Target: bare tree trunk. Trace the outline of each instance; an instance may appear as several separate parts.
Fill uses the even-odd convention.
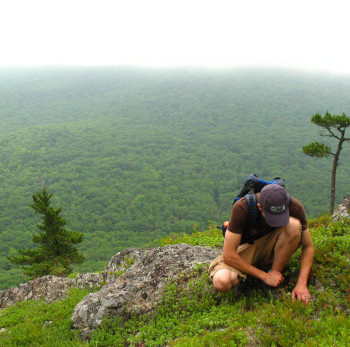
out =
[[[344,134],[342,134],[342,136],[339,141],[336,153],[334,155],[333,165],[332,169],[331,182],[331,188],[330,205],[329,212],[332,216],[334,210],[335,200],[335,194],[336,186],[335,188],[336,180],[336,172],[338,164],[340,152],[341,152],[343,141],[344,143]]]
[[[331,190],[330,203],[329,212],[332,216],[334,210],[335,200],[335,190],[336,172],[338,160],[338,156],[334,156],[332,171],[331,180]]]

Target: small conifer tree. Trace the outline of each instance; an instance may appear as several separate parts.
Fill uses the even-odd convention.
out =
[[[329,212],[332,214],[334,209],[335,201],[335,193],[336,173],[339,161],[340,152],[345,141],[350,141],[350,138],[345,137],[345,132],[348,127],[350,127],[350,118],[343,113],[342,115],[332,115],[327,111],[323,117],[319,113],[312,115],[311,122],[322,128],[320,135],[337,139],[338,142],[336,151],[332,152],[331,148],[323,143],[315,141],[303,147],[303,153],[310,156],[320,158],[328,157],[329,155],[333,155],[333,163],[331,177],[331,191]]]
[[[83,239],[83,233],[71,231],[65,228],[66,224],[66,220],[59,215],[63,208],[54,209],[51,205],[51,201],[52,194],[48,194],[44,186],[43,190],[33,195],[33,204],[30,205],[37,214],[43,215],[42,219],[42,223],[37,225],[39,234],[33,236],[33,242],[40,245],[36,248],[19,250],[19,255],[8,259],[13,263],[21,265],[25,274],[31,278],[47,275],[68,276],[72,271],[71,264],[79,264],[84,262],[84,256],[79,253],[75,245],[81,243]]]

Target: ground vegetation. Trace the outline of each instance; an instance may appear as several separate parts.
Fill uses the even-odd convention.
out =
[[[312,301],[307,305],[301,302],[291,300],[291,292],[298,278],[299,260],[300,252],[293,256],[284,273],[285,281],[281,289],[273,290],[260,285],[257,281],[251,280],[244,286],[225,294],[215,291],[207,275],[207,265],[199,264],[193,270],[192,279],[187,287],[182,286],[185,279],[180,278],[169,283],[164,290],[162,302],[156,311],[151,314],[141,316],[136,314],[118,318],[106,318],[88,341],[81,339],[78,331],[71,329],[70,317],[76,304],[87,294],[86,290],[72,290],[67,299],[51,304],[30,301],[19,303],[2,311],[0,318],[0,345],[5,346],[26,346],[37,344],[44,346],[191,346],[244,346],[259,345],[292,346],[346,346],[349,340],[350,322],[350,270],[349,263],[350,241],[350,220],[346,219],[333,223],[327,215],[309,221],[316,250],[315,261],[309,281],[309,285]],[[185,242],[192,244],[209,245],[219,247],[222,243],[221,231],[211,225],[206,231],[195,231],[192,235],[175,235],[157,241],[157,244],[172,244]]]

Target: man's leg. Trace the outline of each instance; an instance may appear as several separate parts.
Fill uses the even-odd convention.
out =
[[[288,225],[278,230],[279,236],[274,248],[274,255],[273,262],[271,270],[276,271],[282,273],[283,269],[293,254],[298,248],[300,246],[301,236],[301,224],[299,220],[290,216],[290,220]]]
[[[213,283],[216,289],[217,289],[221,292],[228,292],[234,287],[238,285],[240,281],[239,276],[238,274],[230,270],[226,269],[222,269],[217,271],[213,277]]]
[[[241,277],[245,281],[246,275],[238,270],[224,263],[222,255],[213,261],[210,267],[210,275],[213,281],[215,288],[222,292],[227,292],[239,284]],[[239,246],[236,252],[249,263],[251,264],[253,260],[256,250],[255,245],[246,243]]]

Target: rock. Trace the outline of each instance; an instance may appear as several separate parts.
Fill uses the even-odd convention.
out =
[[[102,274],[103,278],[107,283],[111,283],[115,282],[117,278],[121,276],[126,270],[132,266],[135,262],[140,260],[145,253],[145,249],[132,248],[128,248],[118,253],[112,257],[108,265]]]
[[[46,321],[42,323],[41,326],[43,328],[52,324],[54,322],[52,321]]]
[[[65,297],[65,294],[68,289],[74,286],[76,280],[72,279],[48,275],[48,276],[39,277],[26,283],[21,284],[18,286],[7,289],[0,291],[0,308],[4,308],[13,304],[19,301],[34,300],[38,300],[44,298],[47,302],[51,302]]]
[[[183,244],[147,249],[127,249],[114,256],[103,273],[106,284],[100,291],[87,295],[75,308],[71,318],[74,327],[79,329],[86,338],[101,322],[104,317],[109,315],[118,316],[127,315],[133,312],[143,314],[151,311],[158,305],[162,297],[162,293],[165,286],[169,281],[176,278],[179,274],[189,272],[197,263],[209,263],[218,255],[218,251],[208,247],[192,246]]]
[[[338,221],[345,218],[345,217],[349,217],[350,209],[350,195],[349,195],[345,197],[342,202],[338,207],[336,211],[332,214],[333,221]]]
[[[0,291],[0,308],[5,308],[19,301],[45,299],[47,303],[65,298],[68,290],[73,287],[81,288],[86,287],[90,288],[101,287],[99,291],[87,295],[76,307],[72,315],[73,326],[80,329],[83,335],[88,336],[101,322],[104,317],[110,315],[118,316],[127,315],[133,312],[141,314],[152,311],[161,301],[164,288],[169,281],[178,278],[182,274],[193,274],[193,269],[197,264],[208,263],[217,256],[219,251],[209,247],[192,246],[183,244],[155,248],[147,250],[134,248],[125,250],[112,257],[108,265],[102,274],[90,273],[77,275],[76,279],[53,276],[44,276],[12,288]],[[52,323],[49,321],[44,323],[43,327]]]
[[[88,273],[84,274],[78,274],[76,279],[66,278],[49,275],[37,278],[21,285],[0,291],[0,308],[4,308],[14,304],[20,301],[45,299],[46,302],[51,302],[56,301],[59,299],[65,299],[67,290],[73,287],[84,288],[92,288],[101,286],[103,279],[102,274],[92,273]]]
[[[83,274],[78,274],[76,277],[75,282],[75,286],[79,288],[89,288],[91,289],[95,287],[101,287],[103,281],[103,277],[102,274],[94,273],[87,273]]]

